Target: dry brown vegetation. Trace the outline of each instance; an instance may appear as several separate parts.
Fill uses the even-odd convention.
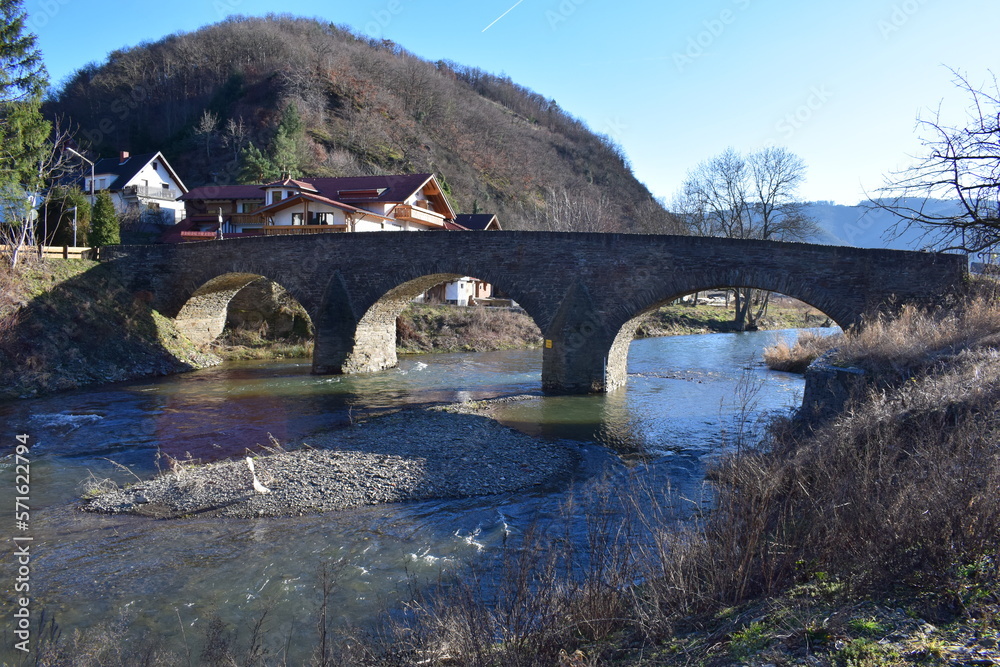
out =
[[[822,335],[807,331],[803,331],[798,336],[793,344],[789,345],[787,341],[783,340],[763,351],[763,359],[767,366],[773,370],[797,373],[804,373],[809,364],[814,360],[840,343],[843,337],[839,335]]]
[[[539,346],[542,341],[541,333],[531,317],[522,311],[503,308],[440,306],[411,304],[403,312],[397,320],[397,350],[403,353],[476,351],[478,352]]]
[[[993,294],[982,294],[971,297],[957,307],[929,310],[907,305],[893,318],[881,315],[866,322],[859,330],[844,338],[839,345],[836,359],[838,363],[858,366],[879,376],[904,381],[914,375],[963,352],[984,348],[993,348],[1000,340],[1000,312]]]

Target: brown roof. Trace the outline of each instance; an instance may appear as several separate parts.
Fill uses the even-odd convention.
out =
[[[280,187],[292,187],[302,191],[313,192],[319,192],[316,188],[309,183],[304,181],[291,179],[287,177],[281,180],[276,181],[260,186],[261,189]]]
[[[303,199],[325,204],[348,212],[357,213],[361,213],[366,215],[383,219],[388,219],[383,216],[377,214],[351,205],[308,192],[301,192],[294,195],[275,202],[267,206],[254,211],[255,214],[265,214],[286,208],[291,205],[297,204]]]
[[[287,187],[296,188],[304,194],[310,194],[344,204],[357,206],[374,203],[395,203],[402,202],[427,185],[434,174],[417,174],[346,177],[328,177],[292,179],[285,179],[264,185],[201,186],[182,196],[181,200],[227,200],[244,199],[259,200],[263,199],[261,188]],[[438,211],[447,217],[453,212],[442,192],[438,191],[433,197],[438,198],[448,211]]]
[[[496,229],[500,229],[500,227],[495,214],[458,214],[455,219],[455,223],[465,229],[470,230],[482,231],[487,229],[491,223],[495,223]]]

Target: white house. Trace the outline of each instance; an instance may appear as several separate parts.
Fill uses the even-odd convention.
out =
[[[187,212],[186,224],[177,232],[182,236],[172,240],[191,240],[205,233],[221,230],[223,235],[242,234],[281,235],[286,234],[385,231],[426,231],[450,229],[456,215],[433,174],[353,177],[284,179],[263,185],[201,186],[182,196]]]
[[[184,202],[179,200],[188,190],[160,152],[132,155],[124,151],[116,158],[103,158],[96,161],[93,170],[93,188],[95,192],[105,190],[111,194],[117,210],[122,214],[133,211],[146,220],[154,219],[166,224],[175,224],[184,218]],[[91,190],[91,175],[84,175],[82,189],[88,194]]]

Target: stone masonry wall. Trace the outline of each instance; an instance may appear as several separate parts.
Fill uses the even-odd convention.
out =
[[[519,303],[537,323],[547,341],[543,353],[543,387],[556,394],[603,391],[623,382],[627,345],[614,339],[632,318],[684,294],[722,287],[754,287],[793,296],[823,311],[844,328],[857,324],[866,313],[906,302],[930,303],[963,281],[966,271],[964,256],[703,237],[543,232],[431,232],[418,234],[360,233],[248,238],[164,246],[117,246],[102,254],[134,290],[152,292],[156,309],[175,318],[195,296],[222,309],[233,281],[219,278],[228,274],[265,277],[284,287],[308,312],[316,328],[315,372],[368,371],[394,363],[394,318],[409,294],[436,276],[471,276],[491,283]]]

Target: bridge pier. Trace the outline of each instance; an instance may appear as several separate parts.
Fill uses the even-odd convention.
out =
[[[586,286],[578,281],[572,284],[561,301],[555,315],[545,333],[542,375],[543,392],[554,394],[575,394],[604,392],[624,383],[624,372],[614,365],[612,375],[608,374],[609,351],[613,337],[599,313]]]

